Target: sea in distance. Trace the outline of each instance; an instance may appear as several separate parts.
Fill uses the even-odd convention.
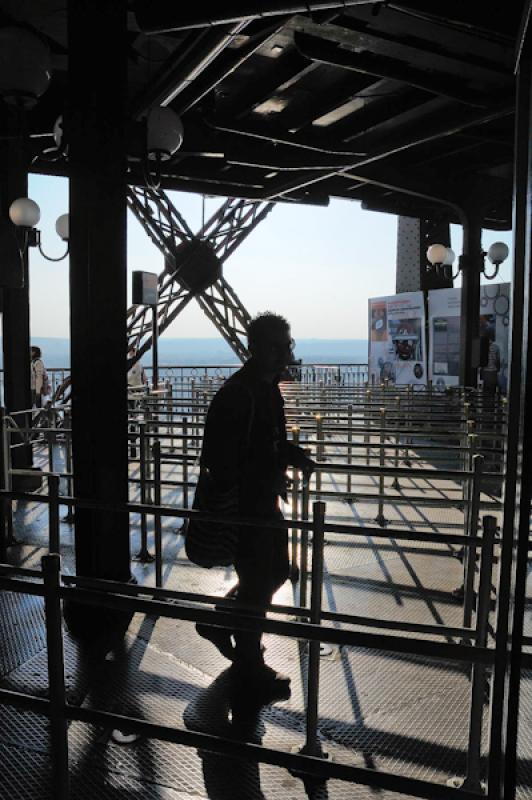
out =
[[[160,338],[159,343],[159,362],[160,366],[185,365],[229,365],[238,363],[238,359],[222,338]],[[367,339],[301,339],[296,342],[295,357],[302,359],[303,363],[326,364],[367,363],[368,349]],[[70,341],[65,338],[55,338],[33,337],[31,342],[41,348],[45,365],[51,368],[69,368],[70,360]],[[149,352],[141,359],[145,366],[151,366],[151,353]]]

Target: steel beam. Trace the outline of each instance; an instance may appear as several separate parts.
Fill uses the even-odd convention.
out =
[[[435,70],[431,72],[413,67],[405,60],[395,57],[386,56],[370,52],[361,53],[343,49],[339,44],[306,32],[294,31],[294,42],[298,51],[312,62],[320,63],[364,74],[392,80],[398,80],[416,88],[431,92],[468,105],[486,107],[492,104],[492,98],[470,88],[457,76],[450,76]],[[352,34],[353,42],[361,38],[358,34]],[[363,48],[363,43],[358,45]]]
[[[460,382],[462,386],[477,388],[480,351],[479,317],[480,313],[480,277],[484,262],[481,241],[482,227],[480,218],[472,213],[466,217],[463,226],[463,252],[460,258],[462,277],[461,305],[460,348]]]
[[[529,31],[526,50],[520,55],[516,109],[516,148],[514,176],[514,263],[512,283],[511,320],[511,355],[509,377],[508,433],[506,452],[504,504],[497,613],[495,666],[493,675],[488,787],[490,800],[513,800],[516,795],[517,742],[523,625],[527,571],[529,560],[530,516],[532,477],[531,379],[532,369],[532,151],[530,143],[532,134],[532,65]]]
[[[223,264],[249,234],[272,209],[274,204],[231,198],[220,207],[195,236],[164,191],[130,186],[128,190],[128,205],[142,225],[153,242],[163,254],[170,268],[159,276],[159,303],[157,309],[159,334],[163,333],[194,296],[202,309],[241,360],[245,360],[249,354],[243,341],[251,317],[233,289],[223,276],[216,279],[208,288],[195,293],[188,288],[180,278],[183,257],[179,247],[183,242],[196,240],[209,242],[219,261]],[[128,344],[137,347],[137,360],[152,347],[152,309],[145,307],[131,307],[128,312]]]
[[[248,22],[240,22],[227,27],[227,30],[212,30],[200,34],[190,48],[185,49],[178,47],[176,55],[172,55],[145,89],[136,96],[131,105],[130,113],[132,117],[139,118],[154,105],[165,106],[169,104],[207,69],[233,41],[235,37],[247,26]]]
[[[0,200],[2,212],[1,227],[1,240],[2,330],[2,342],[4,365],[4,404],[10,413],[31,408],[30,373],[29,274],[27,249],[22,255],[16,240],[14,227],[8,217],[7,210],[14,199],[28,195],[28,164],[22,137],[23,120],[22,111],[3,104],[2,113],[2,130],[14,137],[2,141],[0,172]],[[32,466],[32,446],[22,446],[12,451],[13,466],[19,468]]]
[[[125,135],[128,49],[126,0],[99,5],[85,0],[68,0],[69,50],[69,80],[66,116],[69,134],[71,244],[70,249],[72,406],[74,489],[76,497],[116,503],[128,502],[126,362],[126,190],[127,151]],[[77,574],[127,581],[130,576],[129,524],[127,515],[97,512],[79,509],[75,521],[76,568]],[[103,391],[106,399],[106,414],[97,414]],[[98,58],[94,58],[94,42],[98,46]],[[87,617],[78,609],[81,619]]]
[[[358,5],[379,4],[384,0],[311,0],[307,2],[280,0],[262,0],[251,2],[247,0],[236,1],[231,4],[219,4],[206,14],[202,6],[194,7],[175,6],[164,2],[154,2],[154,0],[135,0],[134,10],[139,27],[145,33],[159,33],[208,27],[246,20],[251,20],[300,13],[309,13],[335,9],[342,9]]]

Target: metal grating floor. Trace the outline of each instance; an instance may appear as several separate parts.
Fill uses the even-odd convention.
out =
[[[197,636],[191,623],[135,615],[123,646],[108,653],[82,650],[66,634],[65,649],[69,701],[209,733],[222,733],[286,750],[300,747],[304,741],[305,646],[271,635],[265,636],[268,663],[292,677],[292,696],[289,702],[267,707],[245,725],[229,716],[227,663],[210,644]],[[442,783],[451,776],[463,774],[468,725],[469,677],[455,665],[417,658],[342,647],[321,659],[320,729],[323,746],[338,761]],[[167,743],[141,740],[131,745],[117,745],[108,731],[73,722],[69,730],[73,800],[132,798],[140,800],[303,800],[365,800],[378,790],[331,780],[326,787],[309,787],[284,769],[227,758]],[[327,536],[324,605],[329,609],[363,616],[459,626],[463,609],[451,594],[462,578],[462,566],[447,547],[376,539],[369,531],[364,537]],[[0,800],[52,800],[49,778],[47,721],[35,715],[0,706],[0,752],[5,777],[0,785]],[[0,630],[3,644],[0,659],[2,686],[41,695],[46,692],[46,656],[41,599],[2,592],[0,596]],[[187,562],[175,520],[164,521],[164,578],[166,587],[223,595],[235,579],[231,570],[201,570]],[[46,544],[46,509],[33,504],[17,509],[15,521],[19,544],[9,549],[12,562],[36,567]],[[532,674],[523,680],[523,709],[520,734],[520,798],[532,798]],[[456,530],[462,515],[457,509],[409,509],[395,504],[393,513],[405,527],[424,525],[426,530]],[[351,521],[375,514],[375,506],[327,502],[331,518]],[[65,570],[73,569],[72,527],[63,523],[61,530]],[[139,582],[153,583],[153,566],[135,563],[134,571]],[[291,603],[297,598],[296,589],[288,582],[279,592],[277,601]],[[439,494],[447,490],[432,479],[416,489]],[[138,519],[132,518],[132,553],[139,548]],[[377,791],[381,800],[408,800],[403,794]]]

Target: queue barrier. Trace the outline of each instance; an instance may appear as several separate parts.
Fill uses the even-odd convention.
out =
[[[323,625],[323,619],[335,619],[336,615],[326,614],[321,609],[324,533],[332,527],[325,522],[325,504],[316,501],[313,506],[312,522],[296,520],[268,524],[276,528],[294,527],[312,533],[313,563],[310,609],[271,605],[271,610],[293,614],[294,622],[260,619],[237,613],[198,608],[197,603],[206,596],[65,575],[61,586],[59,554],[44,556],[42,573],[0,564],[0,588],[44,596],[45,602],[50,698],[46,700],[0,689],[0,702],[46,714],[51,722],[53,779],[57,800],[67,800],[69,794],[67,722],[74,719],[89,723],[110,724],[123,730],[213,751],[220,754],[229,753],[297,770],[305,774],[356,782],[427,798],[476,798],[480,789],[480,757],[485,669],[494,663],[494,651],[487,646],[488,620],[496,526],[494,517],[483,518],[483,537],[471,537],[464,545],[470,549],[481,547],[481,582],[475,629],[460,632],[475,644],[454,644],[388,635],[340,630],[336,627]],[[305,744],[299,755],[279,751],[199,733],[192,733],[113,714],[70,706],[66,701],[61,614],[61,601],[66,599],[101,607],[140,612],[243,630],[259,630],[284,636],[306,639],[309,643]],[[422,780],[324,761],[318,734],[319,662],[319,642],[413,654],[473,664],[467,773],[461,789],[451,788]],[[54,492],[47,497],[2,491],[0,507],[4,513],[6,501],[14,497],[49,502],[49,528],[58,526],[57,504],[67,501],[75,507],[126,513],[147,509],[139,504],[105,504],[72,498],[60,498]],[[216,525],[221,519],[200,512],[155,505],[148,510],[157,516],[197,516]],[[208,602],[230,608],[235,601],[209,597]],[[235,519],[233,523],[248,526],[263,526],[263,521]],[[457,538],[440,533],[440,539]],[[35,582],[42,576],[43,586]],[[148,591],[154,599],[145,599]]]

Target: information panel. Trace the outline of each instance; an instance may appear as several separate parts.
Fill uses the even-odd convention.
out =
[[[460,322],[461,288],[430,290],[428,296],[429,337],[430,344],[429,361],[429,376],[435,387],[442,390],[449,386],[459,385],[460,349]],[[510,283],[500,283],[498,284],[482,284],[480,294],[480,314],[479,323],[481,376],[484,369],[494,373],[494,379],[502,392],[506,393],[507,385],[510,309]]]
[[[369,371],[369,380],[378,384],[386,380],[399,385],[407,384],[427,385],[426,365],[425,318],[423,292],[410,292],[387,297],[369,299],[369,351],[368,355]]]

